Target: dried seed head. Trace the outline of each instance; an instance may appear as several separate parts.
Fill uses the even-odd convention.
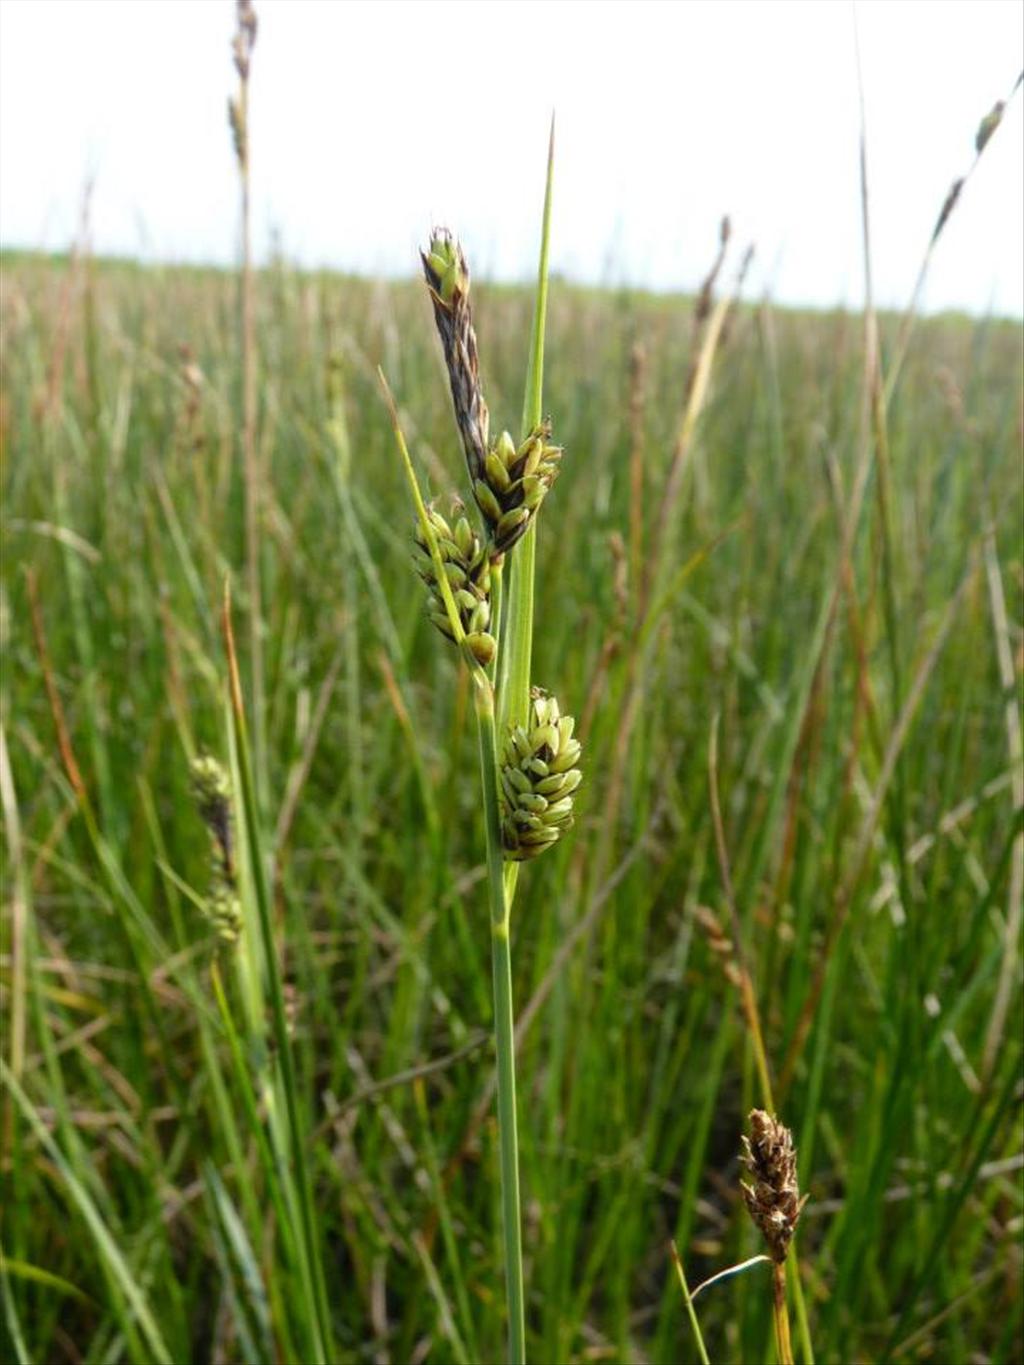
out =
[[[719,247],[713,263],[700,288],[694,310],[694,330],[696,338],[710,314],[714,296],[714,289],[723,265],[731,235],[731,221],[727,215],[721,219],[719,234]]]
[[[252,52],[255,44],[257,31],[257,19],[251,0],[237,0],[237,29],[232,44],[232,51],[236,68],[242,81],[247,81],[249,74]]]
[[[248,133],[246,116],[247,100],[246,88],[248,83],[253,49],[255,44],[257,29],[257,18],[250,0],[237,0],[236,12],[237,20],[236,32],[232,41],[232,54],[240,84],[238,96],[228,99],[228,119],[238,166],[244,173],[248,164]]]
[[[462,501],[454,497],[451,502],[451,522],[431,505],[427,513],[466,637],[466,644],[476,661],[485,666],[493,659],[497,643],[488,632],[490,623],[490,557],[465,516]],[[438,582],[434,563],[421,526],[417,525],[415,532],[417,570],[429,590],[428,611],[431,620],[448,639],[455,639]]]
[[[718,958],[727,979],[733,986],[740,987],[742,979],[736,956],[735,947],[732,939],[724,929],[714,911],[707,907],[698,905],[693,911],[694,919],[706,936],[710,950]]]
[[[505,859],[511,861],[522,861],[536,856],[558,840],[573,823],[573,795],[583,776],[576,766],[582,747],[573,736],[574,718],[560,715],[557,699],[535,688],[532,694],[528,729],[518,726],[511,728],[505,742],[500,771],[502,830]]]
[[[431,295],[436,325],[443,347],[457,421],[472,482],[482,477],[489,435],[489,414],[480,383],[477,345],[469,302],[470,277],[467,262],[461,246],[446,229],[437,228],[432,235],[428,250],[421,253],[425,278]]]
[[[231,788],[230,780],[223,766],[211,756],[201,755],[192,760],[190,776],[198,811],[209,831],[211,846],[211,877],[204,908],[207,919],[219,938],[226,943],[234,943],[241,929],[241,907],[238,897],[233,855]]]
[[[773,1260],[780,1265],[785,1260],[805,1199],[800,1198],[797,1184],[796,1155],[790,1131],[762,1110],[753,1110],[750,1115],[751,1135],[743,1138],[742,1160],[753,1178],[751,1183],[741,1182],[744,1199],[751,1217],[764,1237]]]

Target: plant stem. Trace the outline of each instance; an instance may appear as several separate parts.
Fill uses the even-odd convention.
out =
[[[773,1265],[773,1319],[779,1365],[794,1365],[786,1296],[786,1281],[785,1264],[776,1262]]]
[[[493,691],[480,670],[474,676],[485,821],[490,908],[498,1112],[503,1227],[509,1321],[509,1365],[525,1365],[525,1336],[514,1046],[514,1022],[512,994],[509,903],[505,894],[498,792],[496,738]]]
[[[494,997],[494,1016],[498,1082],[498,1113],[503,1219],[509,1322],[509,1365],[525,1365],[524,1285],[523,1280],[514,1051],[514,1035],[509,924],[507,913],[502,923],[492,923],[492,958]]]
[[[814,1357],[805,1297],[803,1293],[798,1261],[794,1248],[794,1243],[791,1243],[790,1252],[787,1263],[797,1320],[798,1334],[803,1355],[804,1365],[814,1365]]]

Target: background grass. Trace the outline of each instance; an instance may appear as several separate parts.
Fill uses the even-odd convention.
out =
[[[759,1092],[730,965],[730,926],[709,811],[708,747],[714,715],[726,842],[782,1116],[795,1132],[809,1204],[798,1245],[818,1359],[1012,1361],[1021,1358],[1021,987],[1015,959],[1009,1014],[984,1065],[1005,938],[1017,815],[1006,707],[1020,709],[1022,346],[1018,324],[945,318],[920,325],[890,411],[884,484],[873,459],[848,575],[842,574],[842,515],[869,439],[860,318],[749,307],[732,316],[657,569],[655,607],[637,636],[638,568],[650,553],[693,351],[689,301],[582,290],[552,282],[545,401],[568,453],[539,525],[535,677],[586,722],[580,821],[571,838],[523,873],[514,919],[528,1344],[534,1360],[688,1361],[695,1351],[666,1244],[675,1236],[691,1283],[759,1249],[737,1198],[739,1132]],[[248,1113],[270,1035],[222,954],[232,1038],[210,979],[215,946],[193,900],[206,887],[208,840],[188,792],[188,755],[202,748],[228,760],[219,609],[226,574],[244,611],[237,280],[219,273],[25,257],[3,261],[3,728],[5,1061],[3,1249],[4,1355],[48,1362],[170,1359],[258,1360],[302,1350],[301,1291]],[[262,551],[267,765],[257,774],[317,1217],[337,1352],[359,1361],[497,1360],[504,1337],[483,849],[467,681],[429,624],[410,564],[411,513],[374,369],[384,364],[424,481],[435,495],[465,482],[428,302],[421,287],[296,274],[279,264],[258,278],[259,447],[266,471]],[[493,424],[516,427],[532,303],[528,292],[476,285],[476,318]],[[697,1304],[713,1360],[756,1361],[771,1351],[768,1276],[763,1265],[711,1289]],[[1000,641],[1017,666],[1009,691],[999,671]],[[67,727],[63,760],[54,726],[55,697]]]

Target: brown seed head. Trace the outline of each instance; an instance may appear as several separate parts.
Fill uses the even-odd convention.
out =
[[[753,1110],[750,1115],[751,1135],[743,1138],[742,1160],[752,1177],[752,1183],[741,1182],[744,1199],[751,1217],[765,1238],[771,1258],[778,1264],[784,1262],[805,1200],[800,1199],[797,1181],[796,1156],[790,1131],[763,1110]]]
[[[257,31],[257,18],[251,0],[237,0],[237,29],[232,45],[232,49],[235,65],[241,81],[247,81],[249,74],[252,53],[255,43]]]

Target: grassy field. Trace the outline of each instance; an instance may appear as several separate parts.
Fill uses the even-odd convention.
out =
[[[743,306],[729,314],[698,423],[673,461],[697,347],[692,300],[574,289],[552,280],[544,400],[566,454],[539,526],[534,677],[576,714],[585,749],[576,829],[521,875],[513,922],[528,1355],[533,1361],[691,1361],[696,1352],[667,1245],[675,1238],[691,1284],[762,1249],[739,1196],[739,1139],[760,1090],[736,970],[749,962],[779,1114],[794,1132],[807,1205],[795,1246],[817,1360],[1011,1362],[1022,1358],[1021,972],[1013,919],[1021,892],[1022,340],[1018,323],[950,318],[919,323],[882,424],[867,403],[863,318]],[[465,669],[429,624],[411,561],[412,509],[374,370],[387,372],[421,478],[434,496],[466,482],[425,289],[268,269],[256,281],[264,709],[254,713],[246,594],[238,279],[226,273],[10,256],[3,267],[3,696],[0,783],[4,822],[3,1357],[41,1363],[308,1359],[303,1260],[288,1180],[275,1177],[274,1044],[250,945],[218,945],[204,914],[211,846],[190,789],[189,759],[206,752],[234,765],[220,606],[230,578],[281,968],[335,1360],[497,1361],[505,1336],[485,874],[473,719]],[[531,293],[476,284],[476,325],[494,429],[517,425],[522,399]],[[772,1358],[769,1274],[763,1264],[708,1289],[695,1303],[714,1362]],[[897,321],[882,319],[883,362],[896,351]]]

